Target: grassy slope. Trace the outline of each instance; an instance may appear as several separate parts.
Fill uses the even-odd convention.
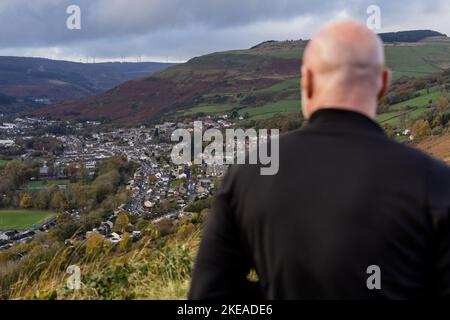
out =
[[[12,264],[5,268],[16,268],[20,273],[17,281],[4,278],[3,289],[7,285],[7,298],[12,299],[166,299],[186,299],[194,260],[200,239],[201,224],[194,224],[186,222],[173,231],[176,232],[162,237],[152,224],[144,233],[145,237],[138,242],[125,249],[98,238],[94,237],[81,241],[75,241],[69,245],[63,245],[55,244],[49,248],[44,248],[41,243],[24,244],[12,249],[13,252],[32,251],[27,257],[16,265]],[[82,285],[81,290],[70,290],[67,286],[67,280],[70,275],[65,272],[69,265],[76,265],[80,267]],[[48,255],[52,256],[49,263],[41,263],[41,255]],[[3,274],[0,268],[0,280]],[[2,258],[0,251],[0,263]]]
[[[200,113],[211,114],[223,113],[226,112],[231,111],[232,107],[233,106],[227,105],[203,105],[205,106],[200,106],[192,108],[189,109],[185,111],[181,111],[181,113],[179,114],[188,115]]]
[[[416,91],[421,95],[417,97],[395,104],[391,105],[389,108],[390,112],[388,112],[378,115],[377,119],[380,123],[385,124],[389,124],[394,126],[398,126],[402,116],[410,120],[414,120],[419,118],[431,109],[429,107],[430,103],[436,103],[438,99],[449,93],[441,91],[436,88],[430,88],[428,91],[424,89]]]
[[[32,247],[26,249],[31,252],[22,263],[29,267],[9,265],[4,268],[17,268],[22,271],[18,282],[12,282],[9,286],[9,298],[16,299],[186,299],[195,256],[198,248],[202,223],[193,224],[188,219],[181,223],[175,232],[167,236],[160,237],[151,224],[144,232],[145,237],[130,248],[124,251],[100,240],[96,242],[83,241],[64,246],[45,248],[38,242],[34,242]],[[421,142],[418,147],[435,156],[450,162],[450,135],[439,137],[432,137]],[[80,266],[83,285],[81,290],[68,290],[66,282],[69,276],[65,271],[71,263]],[[39,251],[52,256],[51,262],[46,264],[39,264],[40,260]],[[22,244],[13,250],[20,252],[24,249]],[[3,256],[0,252],[0,263]],[[0,268],[0,279],[3,272]]]
[[[277,113],[283,113],[300,112],[300,100],[280,100],[282,101],[270,102],[259,107],[247,107],[240,110],[240,114],[244,116],[247,112],[250,119],[262,119],[270,117]]]
[[[0,210],[0,230],[6,230],[15,229],[22,230],[30,228],[34,224],[38,225],[42,223],[51,218],[54,214],[50,212],[42,211],[20,210]]]
[[[390,44],[385,46],[387,64],[393,69],[393,78],[398,80],[401,76],[418,77],[433,74],[439,72],[443,68],[450,67],[450,41],[440,41],[428,40],[420,43],[400,44]],[[299,86],[299,81],[297,76],[292,78],[282,78],[276,83],[268,87],[258,89],[251,91],[242,91],[234,92],[235,97],[237,94],[250,95],[269,95],[276,96],[280,94],[291,95],[291,97],[280,99],[273,99],[277,102],[269,102],[252,106],[243,107],[236,103],[228,103],[221,105],[204,105],[189,109],[183,114],[193,114],[197,112],[201,112],[213,114],[218,113],[223,113],[237,107],[241,108],[240,113],[242,116],[246,112],[250,113],[250,118],[255,119],[267,118],[272,116],[277,113],[287,113],[299,110],[300,102],[298,90]],[[271,57],[286,58],[301,58],[302,52],[297,50],[269,52],[265,51],[261,52],[254,52],[251,50],[239,50],[209,55],[207,61],[212,62],[220,57],[237,55],[241,56],[261,56],[267,58]],[[402,109],[408,105],[422,108],[421,110],[413,111],[410,115],[417,116],[423,113],[429,100],[434,100],[441,95],[438,91],[434,91],[428,94],[424,94],[419,97],[392,106],[391,111]],[[381,121],[400,113],[393,113],[380,116]],[[233,92],[228,92],[221,95],[233,96]],[[398,120],[390,120],[393,124]],[[166,69],[160,74],[166,74]]]
[[[266,93],[289,92],[296,92],[299,90],[300,86],[300,81],[298,77],[282,81],[268,88],[260,89],[255,91],[255,93]]]
[[[234,97],[235,102],[221,105],[203,105],[186,110],[183,114],[193,114],[200,112],[211,114],[219,114],[229,111],[234,108],[240,108],[240,115],[248,113],[251,119],[257,119],[270,117],[277,113],[291,112],[299,110],[299,98],[295,101],[286,99],[281,101],[264,103],[258,106],[250,106],[246,107],[237,103],[249,96],[274,95],[285,92],[289,92],[293,95],[298,94],[299,82],[298,77],[292,78],[287,78],[281,77],[278,82],[267,87],[258,88],[251,90],[220,93],[221,96]],[[301,58],[301,52],[296,51],[286,52],[256,53],[249,50],[242,50],[238,52],[233,51],[225,54],[228,56],[241,55],[250,56],[250,60],[255,56],[261,56],[268,61],[273,57],[282,58]],[[291,107],[294,105],[298,106],[295,110]],[[211,94],[207,93],[203,96],[206,97]],[[239,94],[242,98],[236,98]]]
[[[436,102],[437,99],[443,95],[443,93],[439,91],[435,90],[433,90],[429,93],[424,93],[421,95],[415,98],[411,99],[395,104],[394,104],[389,108],[392,110],[400,110],[405,108],[406,107],[425,107],[429,105],[429,101]]]
[[[192,59],[186,63],[165,69],[136,81],[129,82],[95,98],[42,109],[41,116],[51,111],[57,118],[68,119],[106,117],[118,122],[132,123],[140,122],[144,119],[157,119],[163,116],[191,116],[198,112],[213,114],[225,112],[234,108],[261,107],[262,111],[251,110],[255,117],[269,117],[277,113],[289,112],[293,109],[284,107],[289,100],[300,100],[298,89],[299,66],[303,51],[297,47],[290,47],[289,43],[271,48],[226,51],[213,53]],[[446,39],[435,40],[430,38],[419,43],[397,44],[386,44],[387,63],[393,70],[393,77],[398,78],[404,75],[411,76],[425,76],[450,66],[450,41]],[[279,104],[279,110],[275,107],[267,112],[268,104],[278,101],[286,101]],[[247,103],[249,97],[254,99]]]
[[[418,147],[424,151],[447,162],[450,165],[450,134],[447,134],[439,137],[430,137],[426,139],[419,143]]]
[[[387,45],[385,50],[387,63],[394,71],[393,78],[396,79],[402,76],[422,76],[438,72],[442,68],[449,67],[450,46],[450,42],[425,42],[425,43],[405,45]]]

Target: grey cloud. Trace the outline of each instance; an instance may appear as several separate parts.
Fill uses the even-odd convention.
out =
[[[450,33],[450,27],[448,21],[448,1],[444,0],[379,1],[333,0],[318,1],[310,0],[301,1],[295,0],[1,0],[0,5],[0,54],[11,53],[23,54],[33,52],[41,54],[47,50],[58,57],[93,56],[108,58],[139,55],[161,57],[170,56],[172,60],[186,59],[194,55],[230,48],[247,47],[261,41],[269,39],[306,38],[312,35],[320,25],[344,12],[349,16],[362,20],[366,19],[366,7],[371,4],[378,4],[382,10],[383,30],[397,29],[402,27],[433,28],[439,31]],[[82,12],[82,30],[69,31],[66,27],[66,7],[73,4],[80,5]]]

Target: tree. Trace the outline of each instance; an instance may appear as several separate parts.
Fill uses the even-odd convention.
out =
[[[174,233],[175,229],[173,223],[170,219],[165,218],[160,220],[156,223],[156,228],[160,236],[165,236]]]
[[[419,140],[430,135],[431,133],[431,129],[428,121],[426,120],[417,120],[414,124],[411,131],[412,131],[412,134],[413,138]]]
[[[48,208],[49,199],[49,195],[47,191],[48,190],[41,190],[35,193],[37,194],[34,196],[33,203],[33,207],[43,210]]]
[[[437,114],[434,118],[432,118],[430,126],[431,128],[435,128],[441,126],[442,124],[442,118],[441,114]]]
[[[130,233],[126,232],[124,232],[122,236],[122,238],[119,244],[119,250],[123,252],[125,252],[131,247],[132,241],[132,237]]]
[[[194,201],[187,205],[184,209],[184,211],[189,212],[200,212],[204,209],[206,208],[210,208],[213,200],[213,197],[209,196],[211,197],[209,197],[205,199],[201,199]]]
[[[103,241],[103,236],[95,232],[92,232],[88,237],[86,241],[86,254],[89,256],[93,256],[97,253],[101,251],[103,249],[103,245],[104,239]]]
[[[31,207],[31,197],[27,192],[20,197],[20,207],[23,208],[27,208]]]
[[[188,181],[186,177],[182,177],[176,180],[174,180],[174,187],[176,188],[180,188],[180,186],[182,186],[186,184],[187,184]]]
[[[64,170],[64,173],[68,175],[71,183],[73,183],[77,182],[77,178],[78,170],[75,164],[74,163],[70,163]]]
[[[80,166],[80,179],[83,184],[88,184],[89,182],[89,176],[88,171],[84,162]]]
[[[155,175],[151,175],[148,177],[148,181],[150,185],[154,185],[154,183],[158,180],[156,176]]]
[[[53,209],[57,210],[61,210],[65,208],[65,202],[63,197],[60,191],[55,191],[57,192],[54,192],[50,202],[50,207]]]
[[[60,214],[57,218],[55,227],[51,229],[50,233],[52,234],[50,235],[60,241],[63,241],[72,237],[77,231],[79,227],[78,221],[74,219],[71,215],[67,213],[62,213],[64,214]]]
[[[219,178],[214,179],[213,185],[216,190],[218,190],[220,187],[222,183],[223,179],[223,177],[219,177]]]
[[[439,98],[439,99],[437,103],[437,107],[441,110],[445,110],[449,108],[450,106],[450,104],[447,98],[446,97],[443,97]]]
[[[142,218],[139,218],[136,224],[136,229],[142,231],[146,230],[147,226],[148,228],[149,222]]]
[[[386,135],[387,136],[392,139],[393,138],[395,137],[395,130],[393,126],[389,124],[385,124],[383,127],[384,130]]]
[[[127,213],[123,211],[122,211],[119,213],[114,225],[114,231],[117,232],[123,233],[129,223],[129,219]]]
[[[177,238],[182,240],[186,239],[192,235],[195,229],[195,225],[190,222],[185,222],[178,228],[177,233]]]
[[[116,189],[120,182],[120,176],[116,169],[105,174],[98,176],[95,180],[93,184],[96,196],[97,203],[101,203],[108,195],[114,193]]]

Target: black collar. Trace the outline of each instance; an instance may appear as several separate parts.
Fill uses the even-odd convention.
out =
[[[344,131],[374,133],[384,135],[384,130],[380,127],[378,123],[366,116],[360,113],[348,110],[333,108],[326,108],[324,109],[320,109],[312,114],[310,117],[308,126],[305,128],[335,131]]]

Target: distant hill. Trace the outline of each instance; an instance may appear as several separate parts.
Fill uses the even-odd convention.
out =
[[[435,31],[429,30],[414,30],[410,31],[404,31],[396,32],[382,33],[378,34],[384,43],[401,42],[417,42],[426,38],[433,37],[446,37],[446,35]]]
[[[0,112],[17,111],[24,107],[78,99],[100,93],[124,82],[173,65],[171,64],[150,62],[134,63],[80,63],[39,58],[9,57],[0,57],[0,94],[8,96],[12,99],[0,98]]]
[[[294,41],[266,41],[249,49],[218,52],[194,58],[185,63],[170,67],[154,73],[149,76],[127,82],[99,95],[40,109],[35,113],[40,116],[47,116],[58,119],[76,120],[85,119],[107,119],[119,123],[139,123],[160,118],[194,116],[199,113],[210,114],[229,112],[235,110],[243,117],[256,120],[268,118],[277,113],[299,112],[300,108],[299,85],[299,75],[302,54],[307,43],[306,39]],[[450,67],[450,39],[444,36],[423,38],[423,31],[417,31],[416,39],[421,38],[419,42],[385,43],[387,63],[393,70],[395,79],[405,76],[420,77],[437,73]]]
[[[16,98],[0,93],[0,105],[8,105],[16,102],[17,101]]]

